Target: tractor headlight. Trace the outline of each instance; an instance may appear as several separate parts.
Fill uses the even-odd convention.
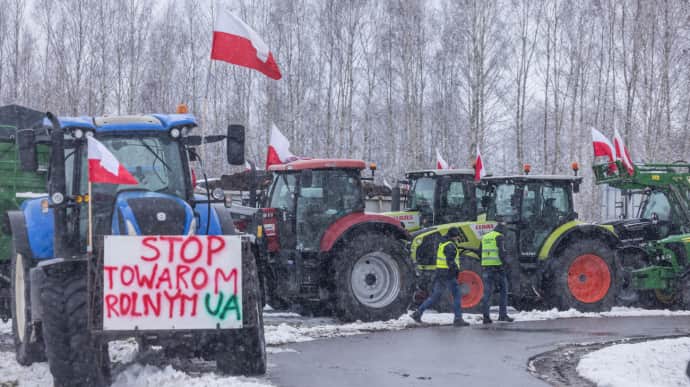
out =
[[[219,187],[213,189],[211,195],[213,198],[214,199],[219,201],[224,199],[225,195],[223,189]]]
[[[88,137],[92,137],[94,136],[94,132],[90,130],[86,130],[88,131],[85,131],[85,136]]]
[[[81,129],[75,129],[72,134],[73,134],[74,138],[79,139],[83,138],[84,136],[84,131]]]
[[[180,137],[181,133],[180,129],[178,128],[174,128],[170,130],[170,135],[171,137],[176,139]]]
[[[52,194],[51,199],[53,203],[54,204],[58,205],[64,202],[64,195],[60,192],[56,192]]]

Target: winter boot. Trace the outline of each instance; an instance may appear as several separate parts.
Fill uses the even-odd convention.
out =
[[[460,327],[469,326],[470,324],[463,319],[461,318],[455,318],[453,324],[456,327]]]
[[[493,322],[490,317],[485,315],[484,317],[483,315],[483,324],[491,324]]]
[[[515,320],[507,315],[504,316],[499,316],[499,317],[498,321],[507,322],[512,322]]]
[[[422,323],[421,316],[423,315],[417,310],[415,310],[410,317],[416,322],[418,323]]]

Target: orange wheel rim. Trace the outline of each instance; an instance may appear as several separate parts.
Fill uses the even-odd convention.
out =
[[[584,254],[575,259],[568,270],[568,288],[575,299],[584,303],[594,303],[600,301],[606,296],[611,284],[611,273],[608,265],[602,258],[594,254]]]
[[[462,295],[461,302],[462,308],[472,308],[476,306],[480,303],[483,296],[484,288],[481,276],[475,272],[468,270],[464,270],[457,275],[457,280],[461,288]]]

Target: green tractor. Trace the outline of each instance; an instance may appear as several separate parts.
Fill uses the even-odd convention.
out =
[[[605,184],[621,190],[627,195],[641,195],[642,199],[636,218],[606,222],[609,226],[613,227],[620,240],[616,253],[623,274],[622,299],[628,303],[640,302],[643,306],[654,307],[673,307],[678,305],[683,289],[679,285],[683,280],[687,262],[685,247],[690,229],[690,164],[684,163],[662,164],[658,163],[636,165],[632,175],[628,174],[619,160],[616,168],[611,168],[609,162],[593,166],[597,184]]]
[[[473,180],[474,176],[474,170],[468,169],[432,169],[426,170],[413,171],[406,173],[406,180],[399,182],[409,188],[406,197],[404,210],[400,211],[400,195],[401,189],[399,185],[393,189],[392,212],[383,213],[400,221],[408,231],[412,232],[424,227],[451,222],[475,220],[478,214],[476,186]]]
[[[616,268],[613,250],[618,241],[610,226],[601,226],[580,222],[573,206],[573,193],[578,191],[582,178],[575,176],[523,176],[485,177],[481,182],[482,204],[486,211],[486,221],[459,222],[434,226],[414,233],[411,245],[411,259],[415,262],[420,277],[417,301],[429,290],[433,276],[436,248],[451,227],[458,227],[463,235],[462,245],[465,249],[461,256],[461,271],[458,278],[463,296],[462,305],[465,310],[478,311],[483,293],[479,250],[482,236],[492,230],[497,220],[502,219],[507,225],[506,239],[510,249],[518,254],[507,259],[509,275],[509,290],[512,305],[519,310],[543,307],[565,309],[574,308],[585,311],[609,310],[616,300],[619,269]]]

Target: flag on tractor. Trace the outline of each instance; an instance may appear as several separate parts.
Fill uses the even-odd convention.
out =
[[[131,174],[104,145],[91,136],[87,136],[88,146],[88,180],[93,183],[119,184],[134,185],[139,183]]]
[[[594,157],[606,156],[609,161],[609,168],[610,172],[614,172],[618,170],[615,163],[615,153],[614,148],[610,141],[600,132],[594,128],[591,128],[592,137],[594,153]]]
[[[619,133],[617,129],[615,129],[614,138],[614,143],[616,160],[620,160],[630,176],[634,175],[634,166],[630,157],[628,150],[625,146],[622,138]]]
[[[436,169],[449,169],[449,165],[448,164],[442,157],[438,148],[436,148],[437,161],[436,165]]]
[[[214,24],[211,58],[254,69],[275,80],[279,80],[282,76],[271,52],[261,37],[249,26],[227,9],[221,7]]]
[[[475,170],[475,175],[474,179],[475,181],[479,181],[480,179],[486,175],[486,173],[481,155],[480,150],[478,144],[477,146],[477,154],[474,166]]]
[[[274,124],[272,124],[272,128],[269,143],[267,154],[266,167],[267,171],[271,165],[278,164],[282,164],[299,159],[289,151],[290,143],[286,137],[282,134]]]

